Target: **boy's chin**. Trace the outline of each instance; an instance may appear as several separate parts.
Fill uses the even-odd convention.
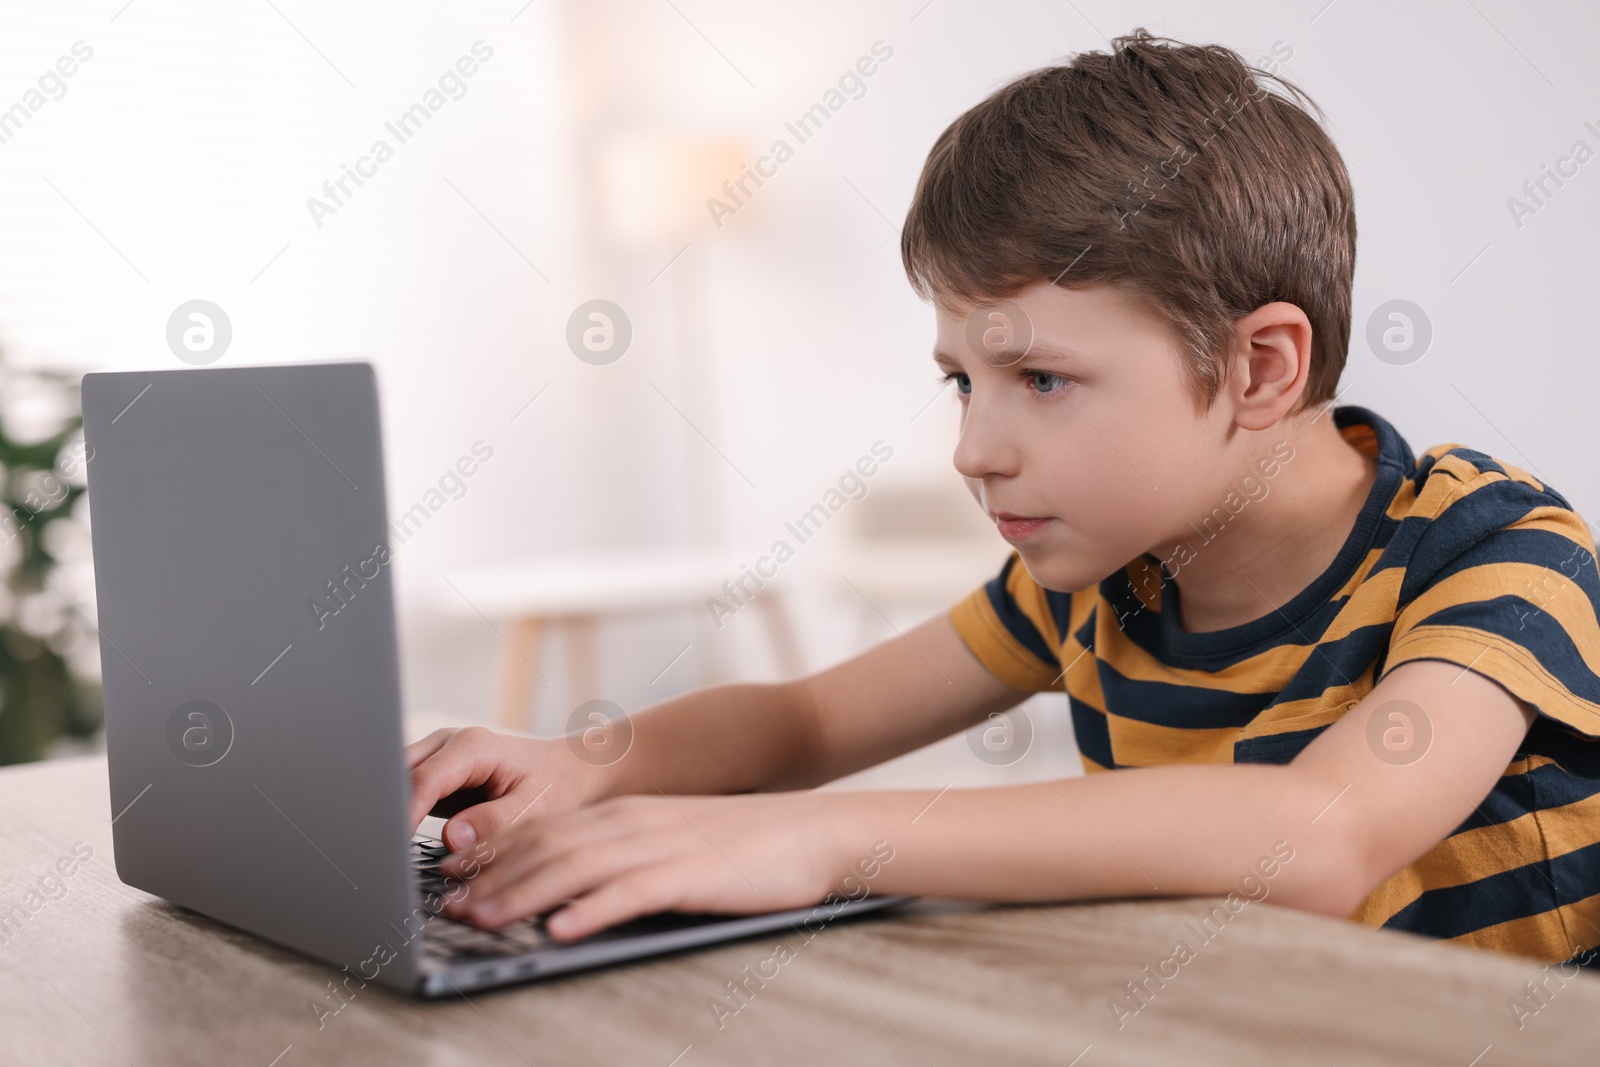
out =
[[[1059,548],[1055,552],[1018,545],[1017,548],[1021,561],[1034,581],[1047,590],[1065,593],[1075,592],[1098,584],[1105,576],[1090,573],[1083,565],[1083,559],[1064,559]]]

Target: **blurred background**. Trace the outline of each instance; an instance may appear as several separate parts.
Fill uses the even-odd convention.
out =
[[[1464,442],[1539,474],[1590,516],[1600,509],[1600,477],[1586,447],[1597,376],[1587,321],[1600,186],[1600,78],[1591,59],[1600,14],[1576,3],[1122,2],[1118,0],[757,4],[707,0],[313,4],[300,0],[9,0],[0,11],[0,457],[10,521],[0,548],[0,762],[94,751],[99,743],[98,651],[75,385],[85,370],[181,367],[171,336],[191,335],[188,361],[218,364],[366,359],[378,367],[408,709],[417,722],[483,722],[554,735],[593,698],[633,711],[701,684],[810,672],[899,633],[978,586],[1008,555],[951,468],[957,406],[932,367],[933,311],[910,293],[898,256],[898,229],[928,149],[944,126],[1007,80],[1141,26],[1194,42],[1221,42],[1299,82],[1322,106],[1355,181],[1360,233],[1352,345],[1340,400],[1378,410],[1419,450],[1443,441]],[[1062,693],[1024,704],[1028,741],[1001,757],[959,736],[860,776],[859,782],[980,783],[1079,773]],[[1374,347],[1397,305],[1425,330],[1402,358]]]

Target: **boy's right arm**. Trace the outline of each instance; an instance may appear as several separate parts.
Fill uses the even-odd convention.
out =
[[[527,812],[549,813],[628,793],[709,794],[808,788],[873,765],[969,727],[1031,695],[1002,683],[983,667],[957,634],[946,612],[817,674],[782,683],[721,685],[693,691],[650,707],[631,718],[632,741],[623,757],[603,768],[584,761],[566,739],[531,739],[498,734],[481,727],[437,731],[406,749],[413,783],[412,826],[443,797],[462,789],[481,788],[490,799],[449,819],[445,842],[456,851],[496,833]]]

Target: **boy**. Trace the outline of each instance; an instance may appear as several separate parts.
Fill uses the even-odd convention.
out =
[[[993,580],[943,615],[819,674],[782,684],[713,686],[638,714],[629,754],[606,768],[584,764],[561,739],[517,739],[478,728],[438,732],[410,747],[416,824],[447,793],[478,786],[491,798],[454,816],[444,829],[455,874],[476,841],[490,840],[495,854],[452,914],[490,928],[548,911],[547,931],[564,940],[655,910],[746,912],[814,904],[867,856],[876,892],[1012,901],[1245,892],[1295,908],[1562,963],[1600,944],[1600,596],[1591,531],[1558,492],[1522,470],[1462,446],[1441,444],[1417,456],[1389,422],[1359,406],[1332,406],[1349,339],[1355,225],[1347,170],[1297,88],[1221,47],[1181,46],[1138,31],[1101,52],[1023,76],[960,117],[932,147],[901,242],[908,276],[937,309],[936,363],[960,393],[962,427],[954,465],[1015,551]],[[847,792],[809,788],[983,722],[1037,691],[1065,689],[1087,776],[1004,788]]]

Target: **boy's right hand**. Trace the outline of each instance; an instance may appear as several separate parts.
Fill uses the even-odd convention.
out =
[[[410,819],[414,834],[421,821],[440,801],[463,790],[472,790],[487,798],[450,816],[443,831],[444,843],[458,853],[496,835],[525,816],[575,809],[592,800],[603,770],[576,759],[565,739],[529,738],[497,733],[482,726],[439,729],[404,749],[412,787]]]

